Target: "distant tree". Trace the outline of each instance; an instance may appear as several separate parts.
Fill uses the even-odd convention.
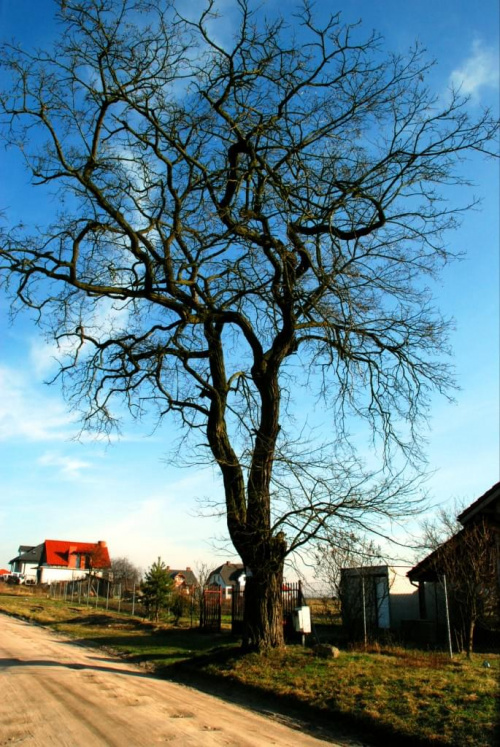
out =
[[[174,624],[178,625],[181,617],[188,612],[191,601],[181,590],[174,590],[171,599],[169,607],[170,612],[174,619]]]
[[[207,586],[208,580],[213,569],[212,566],[205,562],[200,561],[195,564],[195,575],[198,583],[197,587],[202,589]]]
[[[280,18],[248,0],[236,0],[233,38],[222,42],[213,1],[183,17],[185,3],[163,0],[65,0],[60,6],[61,37],[51,51],[29,50],[7,43],[0,50],[4,76],[13,82],[0,98],[5,143],[19,149],[35,186],[54,190],[59,207],[44,224],[10,226],[0,240],[0,271],[18,302],[33,309],[68,354],[61,367],[66,395],[84,409],[84,425],[107,432],[117,424],[111,401],[124,402],[136,417],[153,407],[159,419],[172,414],[193,438],[194,448],[217,465],[222,477],[228,531],[247,570],[244,643],[259,650],[283,645],[281,594],[285,556],[322,536],[329,524],[375,525],[388,516],[408,514],[416,493],[404,465],[420,467],[419,426],[433,391],[446,392],[451,379],[442,359],[448,325],[435,310],[426,283],[453,254],[442,234],[455,225],[460,211],[441,191],[465,182],[456,167],[468,153],[494,150],[498,123],[487,111],[474,116],[457,91],[433,95],[426,82],[430,66],[418,46],[404,56],[384,54],[379,36],[363,37],[359,28],[343,24],[338,13],[320,22],[306,0]],[[291,406],[298,383],[330,411],[331,444],[309,443]],[[379,446],[380,467],[370,473],[356,456],[350,435],[351,415],[364,420]]]
[[[389,586],[385,588],[378,584],[372,572],[374,566],[382,565],[386,563],[381,549],[372,538],[352,533],[333,531],[328,542],[322,544],[315,552],[315,576],[323,582],[333,598],[338,600],[342,616],[342,621],[349,638],[354,639],[362,637],[366,646],[369,636],[378,625],[380,605],[385,602],[389,593]],[[345,569],[351,569],[350,575],[346,576]]]
[[[195,573],[198,583],[193,592],[193,602],[196,606],[196,610],[199,617],[201,616],[204,597],[204,592],[210,575],[213,568],[205,562],[201,561],[195,564]]]
[[[142,576],[142,571],[136,566],[126,557],[120,557],[111,559],[111,566],[114,583],[118,583],[121,584],[124,590],[130,590],[134,585],[138,585]]]
[[[434,516],[423,521],[421,525],[421,540],[419,544],[426,552],[435,550],[454,535],[461,531],[462,526],[456,517],[465,509],[465,504],[455,501],[452,508],[448,508],[441,507]]]
[[[346,533],[332,532],[330,540],[322,544],[314,553],[315,575],[325,586],[333,598],[341,599],[342,593],[341,570],[345,568],[354,568],[369,567],[385,563],[381,548],[370,538],[359,536],[353,533]]]
[[[153,564],[146,573],[141,587],[143,594],[143,601],[148,617],[156,622],[158,622],[161,611],[170,605],[174,584],[166,565],[162,562],[160,556],[157,561]]]

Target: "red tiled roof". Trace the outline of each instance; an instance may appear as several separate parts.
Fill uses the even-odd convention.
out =
[[[10,571],[5,569],[0,569],[0,575],[10,575]]]
[[[71,566],[70,557],[77,554],[92,556],[92,568],[107,568],[111,566],[108,549],[105,542],[89,543],[52,540],[45,540],[45,562],[49,565],[67,567]]]

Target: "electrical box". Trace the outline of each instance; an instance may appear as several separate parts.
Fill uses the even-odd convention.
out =
[[[304,634],[307,633],[311,633],[311,620],[310,609],[308,606],[296,607],[293,613],[294,631]]]

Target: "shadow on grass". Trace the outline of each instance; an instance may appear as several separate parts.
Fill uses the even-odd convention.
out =
[[[161,630],[147,630],[138,635],[132,631],[128,634],[121,634],[115,635],[111,629],[108,634],[96,633],[95,638],[81,637],[72,637],[67,643],[86,647],[106,649],[114,655],[131,663],[142,664],[151,662],[155,669],[161,668],[163,662],[166,667],[180,661],[192,660],[228,650],[234,654],[236,652],[238,643],[236,639],[223,634],[208,636],[195,629],[179,630],[171,629],[167,631]]]
[[[366,715],[352,715],[343,713],[335,709],[335,702],[330,702],[328,710],[306,703],[292,694],[276,694],[256,685],[244,684],[206,670],[212,663],[220,669],[232,669],[233,662],[245,654],[239,650],[220,650],[189,660],[176,662],[170,665],[156,667],[156,674],[179,684],[183,684],[226,701],[274,718],[292,728],[298,729],[316,738],[352,746],[411,747],[428,747],[429,741],[400,733],[390,727],[375,721]]]

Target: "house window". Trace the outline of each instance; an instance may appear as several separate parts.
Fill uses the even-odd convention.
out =
[[[81,555],[79,554],[76,555],[75,567],[78,569],[82,568],[81,567]]]

